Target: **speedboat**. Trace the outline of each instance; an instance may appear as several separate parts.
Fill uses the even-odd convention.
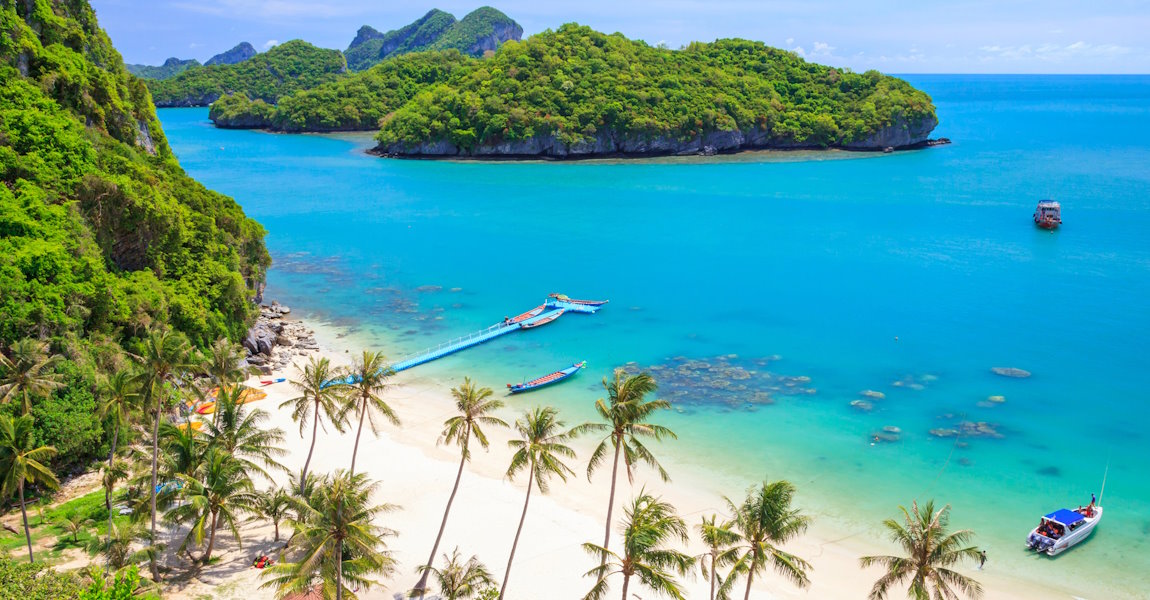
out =
[[[1092,504],[1072,510],[1063,508],[1042,517],[1038,526],[1033,529],[1027,539],[1027,547],[1035,552],[1044,553],[1050,556],[1055,556],[1086,539],[1100,521],[1103,511],[1101,506]]]

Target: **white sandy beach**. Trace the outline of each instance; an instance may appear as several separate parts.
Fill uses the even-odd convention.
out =
[[[387,543],[399,565],[396,573],[360,597],[386,599],[411,587],[417,579],[415,571],[430,551],[458,465],[458,448],[435,446],[443,421],[454,413],[449,390],[408,372],[395,377],[395,385],[385,396],[403,421],[402,429],[386,425],[377,439],[365,430],[357,467],[381,483],[376,501],[401,505],[403,510],[384,516],[381,524],[399,533]],[[564,484],[557,481],[548,497],[534,492],[508,586],[508,599],[581,599],[594,582],[583,575],[595,562],[582,551],[581,543],[601,541],[610,474],[601,470],[590,484],[583,474],[593,440],[583,439],[574,444],[581,457],[569,465],[580,475]],[[506,445],[510,431],[488,430],[492,445],[488,452],[477,450],[465,472],[439,552],[449,552],[457,545],[465,555],[476,554],[501,581],[524,499],[524,484],[503,478],[511,453]],[[878,572],[858,568],[859,555],[894,550],[881,541],[860,540],[857,534],[844,540],[820,527],[817,518],[812,530],[787,548],[813,564],[810,589],[800,589],[771,573],[756,580],[752,598],[865,598]],[[222,562],[170,595],[176,598],[271,599],[272,591],[260,588],[259,572],[249,564],[260,551],[272,554],[272,526],[260,523],[246,527],[243,550],[226,539],[217,552]],[[622,475],[615,515],[621,517],[622,505],[640,485],[672,502],[692,528],[701,516],[723,511],[722,494],[735,494],[755,482],[719,482],[664,459],[664,465],[675,480],[665,485],[653,473],[640,469],[633,489]],[[270,424],[286,430],[289,454],[282,462],[297,473],[307,457],[310,429],[302,439],[287,410],[277,410],[279,403],[296,395],[288,382],[264,387],[269,397],[252,405],[271,412]],[[1070,598],[1053,590],[1044,590],[993,571],[993,559],[982,573],[967,565],[963,570],[983,582],[987,600],[1034,597]],[[311,472],[328,472],[349,465],[355,430],[340,434],[330,429],[320,431]],[[708,581],[688,576],[684,586],[688,598],[708,598]],[[343,365],[353,354],[327,340],[322,352]],[[636,598],[655,598],[653,592],[631,583]],[[694,541],[689,552],[700,555],[704,549]],[[510,423],[517,415],[508,409],[501,416]],[[297,377],[295,370],[275,376]],[[248,383],[260,388],[258,377]],[[891,597],[904,597],[900,590]]]

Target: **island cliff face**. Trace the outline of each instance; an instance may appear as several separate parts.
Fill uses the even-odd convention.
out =
[[[525,139],[494,141],[463,148],[448,139],[430,140],[416,143],[398,142],[377,145],[371,152],[382,156],[420,158],[587,158],[609,156],[709,155],[742,151],[778,149],[783,150],[839,148],[858,150],[877,150],[916,147],[926,143],[938,120],[933,115],[911,123],[900,119],[864,139],[838,144],[823,144],[776,137],[767,129],[709,131],[695,137],[683,139],[667,136],[620,135],[607,131],[598,132],[589,138],[571,142],[564,141],[555,133],[536,135]]]
[[[522,39],[522,27],[508,16],[491,7],[481,7],[457,21],[453,15],[438,9],[433,9],[417,20],[401,28],[384,33],[366,25],[360,28],[345,53],[349,69],[353,71],[363,71],[388,58],[401,54],[429,50],[446,50],[453,49],[477,57],[488,51],[496,50],[505,41]]]

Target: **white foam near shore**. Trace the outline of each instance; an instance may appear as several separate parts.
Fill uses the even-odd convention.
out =
[[[357,467],[380,483],[376,501],[398,504],[403,510],[382,516],[382,524],[399,533],[386,541],[398,564],[397,572],[360,598],[389,598],[411,587],[417,579],[415,570],[429,554],[458,466],[458,448],[435,445],[444,421],[454,413],[448,386],[419,378],[418,373],[403,373],[385,396],[404,423],[400,429],[386,424],[378,438],[364,432]],[[594,582],[583,574],[595,565],[581,547],[584,542],[602,542],[610,472],[602,471],[589,483],[585,475],[585,460],[594,442],[586,438],[573,444],[581,457],[569,465],[579,474],[565,484],[556,481],[549,496],[534,492],[511,574],[507,597],[512,600],[583,598]],[[509,481],[503,476],[511,454],[507,445],[510,431],[489,429],[490,450],[473,449],[473,460],[465,471],[439,551],[440,555],[458,546],[464,555],[476,555],[501,580],[526,491],[522,481]],[[894,551],[885,541],[842,536],[819,524],[817,514],[813,528],[786,549],[812,562],[811,587],[801,590],[770,572],[756,579],[752,598],[864,598],[879,572],[858,568],[859,555]],[[660,456],[675,481],[666,485],[649,471],[639,470],[633,487],[621,475],[615,515],[621,516],[621,507],[641,486],[673,503],[692,528],[705,515],[724,510],[723,494],[734,494],[756,482],[736,482],[677,463],[672,452]],[[271,548],[271,527],[262,524],[245,527],[244,550],[227,541],[218,553],[222,562],[185,586],[180,586],[171,597],[270,598],[273,593],[260,587],[259,571],[250,567],[252,554]],[[278,404],[297,395],[287,382],[264,387],[269,397],[252,405],[271,412],[270,424],[287,432],[285,466],[298,473],[308,454],[310,430],[302,437],[288,410],[278,410]],[[1056,598],[1069,596],[993,571],[993,558],[984,572],[969,564],[958,569],[978,579],[986,589],[985,600],[1035,597]],[[325,472],[348,467],[355,431],[340,434],[329,428],[320,431],[311,472]],[[323,354],[344,365],[358,349],[342,347],[355,338],[342,338],[320,326],[316,330]],[[707,598],[709,584],[699,576],[683,578],[686,598]],[[631,589],[644,599],[657,597],[633,582]],[[694,540],[688,550],[694,555],[705,552]],[[509,409],[499,416],[510,422],[518,415]],[[293,369],[276,376],[298,377]],[[277,476],[279,486],[287,483],[285,476]],[[248,383],[258,388],[258,377]]]

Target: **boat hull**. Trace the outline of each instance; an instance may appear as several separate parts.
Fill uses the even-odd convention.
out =
[[[583,361],[565,369],[550,374],[521,384],[508,384],[509,393],[516,394],[534,390],[561,382],[574,375],[584,368],[586,363]]]
[[[1033,529],[1027,540],[1027,548],[1052,557],[1060,554],[1086,540],[1097,526],[1100,521],[1103,511],[1102,507],[1094,507],[1094,516],[1087,518],[1083,524],[1076,529],[1055,540],[1038,533],[1038,528]]]

